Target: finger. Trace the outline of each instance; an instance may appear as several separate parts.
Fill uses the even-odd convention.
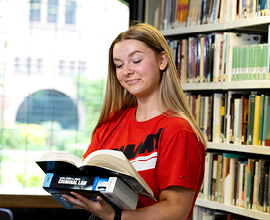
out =
[[[94,202],[90,200],[84,196],[78,193],[72,192],[70,193],[73,195],[80,201],[86,205],[90,205]]]
[[[67,201],[73,204],[75,206],[73,206],[74,208],[83,209],[85,208],[85,204],[83,203],[79,200],[73,197],[66,194],[63,194],[62,197]]]

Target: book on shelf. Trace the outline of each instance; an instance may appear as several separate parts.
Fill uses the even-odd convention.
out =
[[[263,124],[262,145],[265,146],[270,146],[270,96],[266,95],[265,97],[264,110],[264,117],[263,121],[264,120]]]
[[[47,173],[44,180],[43,187],[46,191],[52,195],[55,199],[67,209],[73,209],[73,204],[65,200],[61,195],[66,194],[73,196],[70,192],[75,192],[80,194],[92,200],[96,200],[97,196],[101,196],[109,203],[116,208],[131,210],[135,210],[136,208],[139,195],[136,193],[122,181],[117,177],[105,177],[91,176],[71,175],[65,174]]]
[[[76,156],[66,152],[49,152],[42,155],[36,162],[42,170],[46,173],[64,174],[86,176],[113,177],[117,177],[121,180],[127,185],[135,192],[140,195],[145,196],[154,200],[155,200],[153,193],[151,189],[129,161],[121,151],[109,150],[97,150],[86,157],[83,161]]]
[[[257,92],[256,91],[252,91],[250,95],[249,108],[249,116],[248,133],[248,141],[249,145],[252,145],[253,143],[254,124],[255,112],[255,101],[257,94]]]
[[[253,140],[253,145],[259,145],[259,135],[260,121],[260,117],[261,101],[261,96],[259,95],[258,94],[255,98],[255,104],[254,117]]]

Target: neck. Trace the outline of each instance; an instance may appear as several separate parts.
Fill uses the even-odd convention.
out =
[[[137,121],[145,121],[155,117],[161,114],[163,111],[159,105],[157,99],[149,99],[147,100],[137,99],[138,105],[135,116]]]

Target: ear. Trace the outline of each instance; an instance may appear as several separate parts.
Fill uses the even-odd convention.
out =
[[[163,50],[160,55],[160,60],[159,69],[162,71],[166,68],[168,63],[168,59],[166,54]]]

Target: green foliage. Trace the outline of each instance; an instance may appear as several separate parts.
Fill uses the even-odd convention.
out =
[[[82,102],[86,111],[86,129],[91,130],[92,130],[96,123],[98,119],[101,109],[104,97],[106,85],[106,80],[105,78],[101,78],[92,80],[85,76],[76,76],[76,79],[78,91],[78,97]]]
[[[44,179],[44,176],[40,176],[34,175],[29,177],[25,177],[25,175],[23,174],[19,174],[21,175],[17,175],[18,180],[23,187],[28,187],[30,188],[43,186],[42,185]]]
[[[47,132],[42,126],[34,124],[20,124],[15,126],[15,129],[4,129],[2,130],[2,134],[0,139],[0,143],[7,149],[25,149],[26,144],[27,145],[29,150],[32,149],[40,149],[40,146],[44,146],[46,144],[46,140],[48,135]]]
[[[47,132],[42,126],[35,124],[19,124],[19,129],[22,139],[22,143],[25,144],[27,142],[34,145],[42,145],[46,144]]]

